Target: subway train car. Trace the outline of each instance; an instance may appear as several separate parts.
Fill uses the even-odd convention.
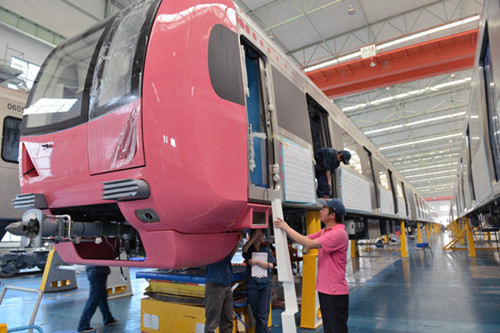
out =
[[[24,92],[7,88],[8,87],[0,86],[0,119],[1,125],[0,129],[1,145],[0,152],[1,156],[0,163],[0,182],[2,190],[0,192],[0,241],[5,234],[5,227],[10,223],[21,219],[23,212],[14,208],[11,204],[12,199],[20,192],[19,182],[18,161],[19,140],[20,134],[22,117],[28,94]]]
[[[15,198],[15,207],[27,209],[21,222],[11,228],[33,237],[43,237],[55,241],[58,252],[67,263],[176,268],[210,263],[225,257],[236,244],[241,230],[269,227],[272,199],[281,199],[285,215],[301,224],[308,209],[318,209],[313,156],[314,150],[323,147],[349,150],[352,154],[351,165],[336,169],[334,195],[343,200],[347,209],[346,225],[351,239],[366,239],[394,231],[400,220],[411,222],[431,220],[429,206],[377,149],[343,114],[248,18],[232,1],[170,1],[149,0],[139,2],[57,47],[46,59],[32,88],[22,122],[20,152],[21,194]],[[144,260],[115,260],[124,249],[131,256],[143,256]]]
[[[500,121],[499,117],[500,75],[500,39],[496,38],[500,36],[500,2],[496,0],[487,0],[484,4],[477,45],[467,117],[466,125],[464,129],[462,147],[463,152],[460,158],[456,184],[455,184],[450,216],[452,220],[464,217],[468,217],[472,225],[490,230],[498,230],[500,223],[499,219],[500,209],[498,205],[500,192]]]

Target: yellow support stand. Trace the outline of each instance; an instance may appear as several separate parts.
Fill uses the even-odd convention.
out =
[[[462,232],[467,230],[467,228],[465,228],[463,224],[463,220],[460,220],[457,224],[458,229],[461,233]],[[462,238],[460,241],[461,245],[465,245],[465,238]]]
[[[70,290],[78,288],[76,277],[74,271],[61,270],[58,267],[66,264],[57,253],[55,249],[54,249],[49,252],[47,260],[43,274],[41,282],[40,289],[43,293],[48,292],[56,292]]]
[[[422,238],[421,234],[420,223],[417,223],[417,241],[418,243],[422,243]]]
[[[315,288],[316,284],[317,264],[318,249],[310,249],[303,257],[303,268],[302,291],[301,320],[300,327],[311,329],[315,329],[322,324],[321,314],[319,304],[319,299]],[[311,234],[321,230],[321,224],[318,211],[309,211],[306,216],[306,226],[307,234]]]
[[[405,225],[404,220],[401,220],[400,223],[400,230],[401,228],[400,236],[401,250],[401,254],[402,258],[407,258],[408,256],[407,238],[406,237]]]
[[[350,246],[351,258],[355,258],[359,256],[359,252],[357,246],[357,241],[355,240],[350,240]]]
[[[429,243],[431,238],[430,236],[429,225],[429,224],[425,225],[425,227],[427,235],[427,239]]]
[[[474,240],[472,232],[469,225],[469,221],[467,217],[464,220],[466,231],[467,244],[469,255],[469,256],[473,258],[476,257],[476,253]]]

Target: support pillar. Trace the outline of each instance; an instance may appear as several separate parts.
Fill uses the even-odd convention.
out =
[[[357,245],[357,240],[350,240],[350,246],[351,258],[355,258],[359,256],[359,253]]]
[[[303,267],[302,290],[301,320],[300,325],[301,328],[315,329],[322,324],[322,320],[320,314],[319,298],[316,289],[317,263],[318,249],[309,249],[307,254],[303,255]],[[306,230],[307,234],[312,234],[321,230],[321,224],[318,211],[308,211],[306,217]]]
[[[467,231],[466,234],[468,251],[470,257],[475,258],[476,256],[476,252],[475,245],[472,232],[469,225],[469,220],[466,216],[464,219],[465,227]]]
[[[464,220],[460,220],[457,225],[458,225],[459,230],[460,232],[467,229],[464,224]],[[461,245],[465,245],[465,237],[462,237],[460,241]]]
[[[430,233],[429,228],[430,228],[429,224],[426,224],[425,227],[427,235],[427,239],[429,243],[430,241]]]
[[[418,221],[417,226],[417,241],[418,243],[422,243],[422,238],[420,226],[420,224]]]
[[[404,220],[401,220],[400,223],[400,227],[401,231],[400,236],[401,250],[401,254],[402,258],[407,258],[408,256],[408,251],[406,233]]]

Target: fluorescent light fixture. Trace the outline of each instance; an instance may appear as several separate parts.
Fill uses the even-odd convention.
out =
[[[417,180],[412,180],[411,183],[424,182],[436,180],[443,179],[447,179],[452,178],[456,179],[458,177],[455,175],[450,175],[448,176],[442,176],[430,178],[423,179]]]
[[[441,89],[462,84],[468,83],[471,81],[471,77],[469,77],[462,79],[448,82],[429,87],[424,88],[411,91],[404,93],[399,94],[394,96],[386,97],[376,100],[370,102],[362,103],[348,107],[342,108],[343,112],[353,111],[364,108],[368,106],[374,106],[378,105],[395,100],[400,100],[411,96],[418,95],[428,92],[438,91]]]
[[[417,39],[421,37],[433,34],[440,31],[452,28],[475,21],[480,20],[480,15],[476,15],[462,20],[457,21],[427,30],[408,36],[401,38],[376,46],[376,51],[382,50],[398,44],[405,43],[412,40]],[[315,65],[304,68],[305,73],[337,64],[347,60],[360,57],[361,52],[355,52],[345,56],[334,59]]]
[[[383,150],[384,150],[402,147],[412,145],[428,142],[436,141],[454,137],[462,136],[462,134],[460,133],[456,133],[454,134],[446,135],[442,136],[429,138],[425,139],[412,141],[394,145],[390,146],[381,147],[378,149]]]
[[[438,120],[455,118],[456,117],[464,116],[467,112],[460,112],[458,113],[426,119],[421,120],[405,124],[402,124],[393,126],[365,132],[364,131],[365,135],[373,134],[377,133],[396,129],[406,127],[410,127],[416,125],[434,121]]]
[[[448,166],[456,165],[459,163],[457,162],[454,162],[450,163],[440,164],[423,167],[408,169],[400,169],[399,171],[402,173],[417,171],[418,171],[426,169],[437,168]]]
[[[377,46],[377,51],[399,44],[408,42],[409,41],[435,33],[458,26],[475,21],[480,19],[480,15],[478,15],[457,21],[424,31],[405,37],[389,42],[382,44]]]
[[[414,175],[406,176],[404,177],[408,179],[413,178],[422,177],[426,176],[442,174],[449,173],[451,172],[455,174],[456,172],[456,170],[452,169],[447,169],[449,170],[444,170],[432,172],[425,173]]]
[[[320,64],[308,67],[304,69],[305,73],[319,69],[335,65],[345,61],[360,57],[361,53],[362,52],[358,51],[341,57],[324,62]]]

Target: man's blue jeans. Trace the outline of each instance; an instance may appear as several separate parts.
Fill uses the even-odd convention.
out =
[[[103,321],[105,325],[114,321],[115,320],[110,311],[107,300],[107,286],[106,288],[107,277],[109,273],[104,271],[100,267],[96,269],[92,268],[87,270],[89,283],[90,283],[90,293],[81,316],[77,330],[80,331],[89,328],[91,319],[98,306],[103,316]]]

